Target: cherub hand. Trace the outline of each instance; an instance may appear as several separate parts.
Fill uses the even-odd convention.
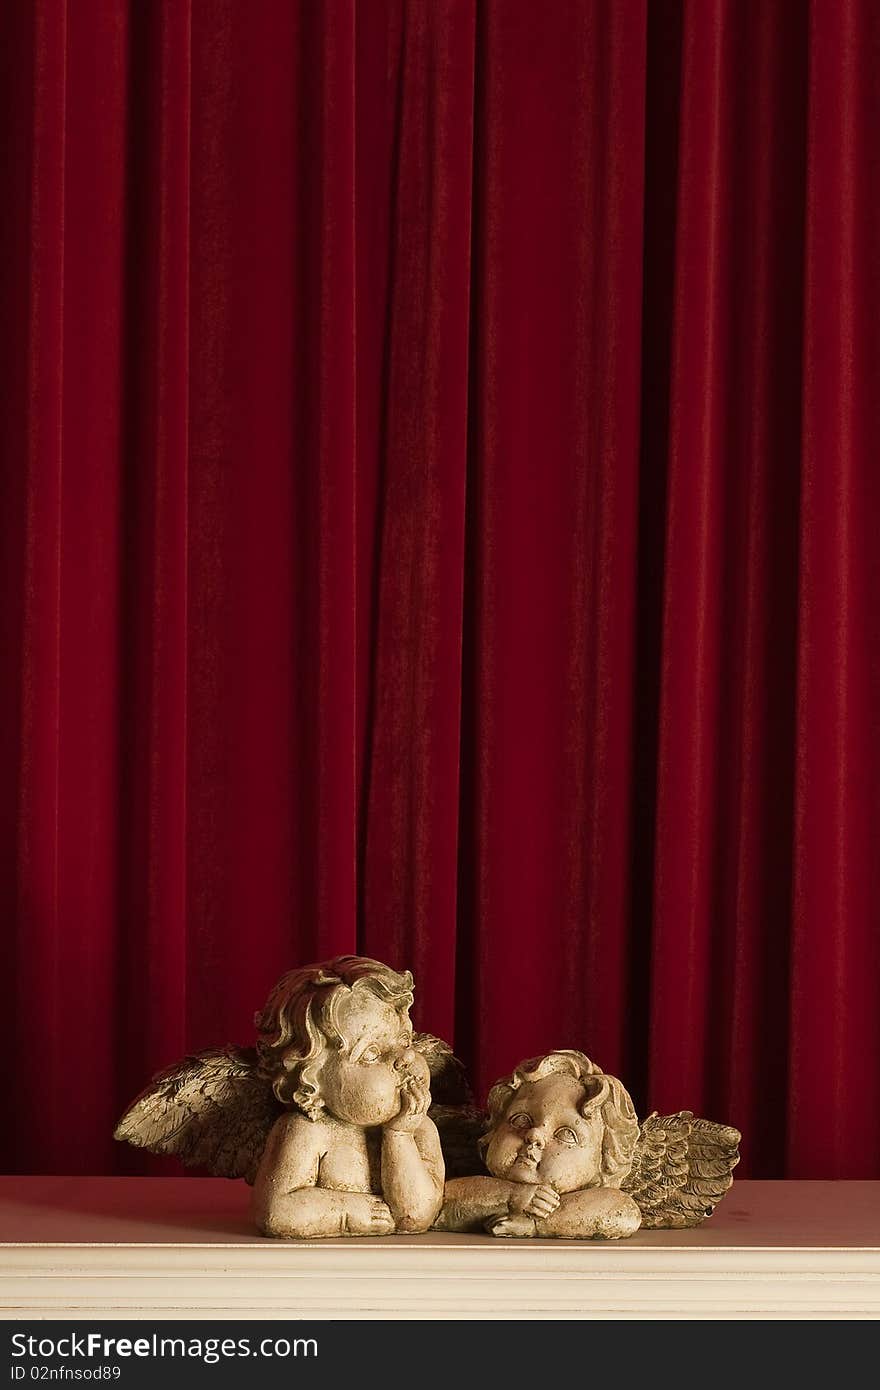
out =
[[[560,1205],[560,1195],[550,1184],[539,1184],[535,1189],[530,1201],[524,1206],[523,1211],[535,1217],[546,1217],[553,1213]]]
[[[534,1218],[524,1213],[492,1218],[484,1224],[487,1232],[496,1237],[530,1237],[535,1235],[536,1225]]]
[[[549,1184],[515,1184],[508,1202],[509,1213],[516,1215],[525,1213],[535,1217],[547,1217],[558,1208],[560,1201],[559,1193]]]
[[[400,1111],[385,1126],[386,1131],[414,1134],[420,1129],[430,1104],[430,1092],[429,1083],[415,1076],[408,1076],[403,1082],[400,1089]]]
[[[379,1197],[373,1194],[351,1194],[346,1205],[346,1234],[372,1236],[392,1234],[396,1228],[389,1206]]]

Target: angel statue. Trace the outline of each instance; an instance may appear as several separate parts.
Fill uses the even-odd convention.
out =
[[[630,1096],[617,1078],[605,1074],[580,1051],[563,1050],[524,1062],[489,1091],[487,1131],[477,1144],[489,1173],[449,1179],[436,1228],[449,1231],[484,1231],[499,1237],[621,1238],[632,1235],[638,1228],[696,1227],[709,1215],[731,1185],[741,1135],[734,1128],[698,1119],[686,1110],[663,1118],[654,1113],[639,1126]]]
[[[253,1185],[253,1214],[262,1234],[281,1237],[365,1236],[440,1230],[486,1232],[494,1236],[625,1237],[642,1228],[695,1226],[707,1217],[731,1185],[741,1135],[733,1128],[694,1118],[688,1110],[662,1117],[652,1113],[639,1127],[631,1099],[619,1080],[602,1072],[582,1053],[565,1049],[523,1063],[490,1090],[487,1113],[476,1110],[460,1063],[441,1039],[412,1031],[413,978],[368,958],[344,956],[285,974],[255,1017],[258,1034],[255,1048],[225,1047],[189,1056],[162,1074],[131,1104],[114,1131],[116,1138]]]
[[[253,1217],[263,1235],[284,1237],[363,1236],[428,1231],[441,1209],[445,1169],[437,1125],[428,1113],[433,1082],[448,1105],[433,1107],[441,1126],[453,1115],[455,1135],[468,1144],[469,1094],[461,1065],[446,1044],[429,1035],[414,1035],[408,1013],[413,1001],[413,978],[368,958],[344,956],[286,973],[254,1019],[259,1035],[255,1048],[226,1047],[189,1056],[159,1076],[130,1106],[115,1129],[115,1137],[156,1153],[178,1155],[186,1164],[204,1166],[214,1175],[245,1179],[253,1185]]]

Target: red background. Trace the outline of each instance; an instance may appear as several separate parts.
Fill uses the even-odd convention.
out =
[[[452,1040],[483,1088],[527,1054],[576,1045],[628,1082],[640,1107],[691,1107],[745,1131],[743,1174],[880,1177],[880,935],[877,844],[880,730],[880,8],[870,0],[579,0],[322,0],[23,1],[3,6],[0,76],[4,216],[0,225],[2,512],[0,816],[5,1166],[14,1171],[135,1171],[151,1162],[109,1139],[115,1117],[150,1074],[192,1048],[252,1037],[252,1015],[283,968],[355,948],[416,972],[418,1023]]]

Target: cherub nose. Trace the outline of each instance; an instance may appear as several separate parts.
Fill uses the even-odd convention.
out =
[[[543,1149],[545,1141],[543,1133],[540,1129],[534,1127],[525,1132],[524,1138],[526,1143],[530,1148],[535,1147]]]
[[[416,1048],[408,1046],[399,1055],[394,1064],[395,1068],[407,1078],[412,1079],[425,1085],[430,1086],[430,1070],[423,1054]]]

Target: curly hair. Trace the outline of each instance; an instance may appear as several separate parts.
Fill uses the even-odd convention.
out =
[[[489,1128],[478,1143],[483,1157],[493,1134],[505,1114],[512,1097],[522,1084],[538,1081],[552,1074],[571,1075],[584,1086],[585,1096],[579,1110],[586,1119],[599,1109],[603,1125],[601,1156],[602,1186],[620,1187],[630,1170],[639,1128],[633,1104],[628,1092],[617,1078],[604,1073],[582,1053],[574,1050],[562,1050],[524,1061],[508,1076],[503,1078],[492,1087],[488,1097]]]
[[[311,1119],[317,1119],[324,1110],[318,1079],[321,1064],[330,1048],[343,1046],[345,1041],[338,1023],[339,1004],[355,990],[367,990],[403,1014],[413,1003],[413,980],[410,971],[396,972],[376,960],[350,955],[290,971],[281,978],[272,991],[264,1008],[254,1016],[259,1035],[257,1046],[260,1073],[271,1081],[275,1096],[283,1104],[296,1106]]]

